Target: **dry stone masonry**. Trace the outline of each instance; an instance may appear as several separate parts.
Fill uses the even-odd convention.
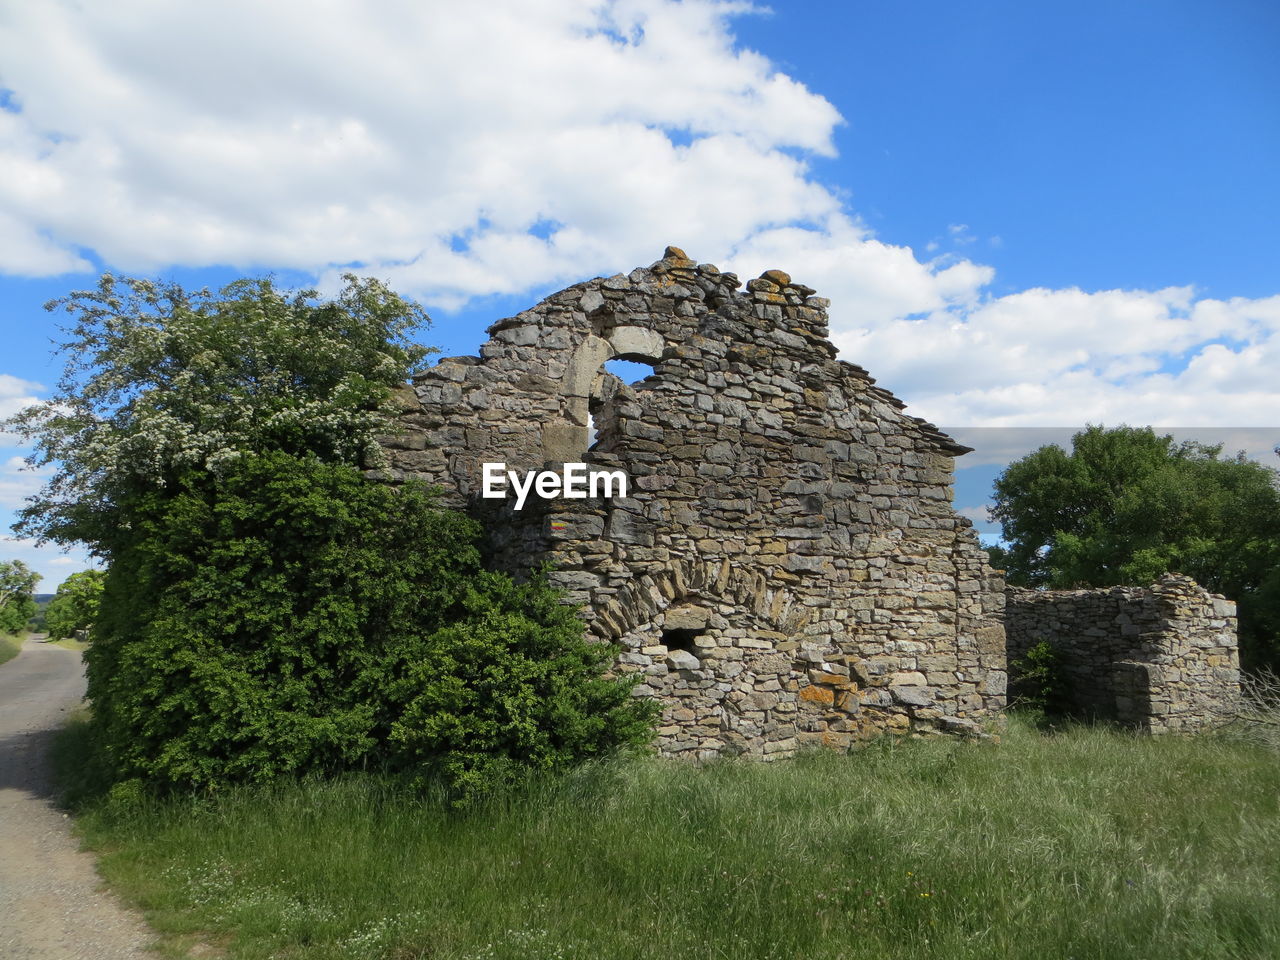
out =
[[[1060,652],[1071,687],[1074,708],[1081,714],[1120,722],[1149,732],[1188,731],[1214,725],[1228,716],[1240,691],[1235,604],[1206,591],[1188,577],[1168,573],[1149,588],[1131,587],[1068,591],[1037,591],[1009,588],[1006,621],[1010,664],[1016,664],[1035,644],[1046,640]]]
[[[477,357],[444,358],[402,391],[402,434],[388,442],[390,481],[417,478],[443,487],[447,500],[485,520],[491,562],[518,575],[547,561],[597,638],[622,645],[616,669],[641,674],[636,693],[662,703],[658,745],[666,755],[783,757],[809,745],[845,746],[888,732],[977,734],[1005,708],[1004,578],[990,567],[969,522],[952,509],[953,459],[969,450],[915,416],[859,366],[838,360],[828,336],[827,302],[777,269],[745,283],[672,247],[651,267],[577,284],[492,327]],[[628,498],[560,499],[498,500],[481,498],[484,463],[503,463],[511,471],[554,470],[578,461],[592,470],[623,471],[629,479]],[[603,368],[614,358],[648,364],[652,375],[629,385]]]
[[[404,434],[392,442],[390,479],[416,477],[443,486],[452,501],[484,518],[495,563],[517,573],[548,560],[597,637],[623,645],[617,669],[643,674],[637,693],[662,702],[659,748],[666,754],[784,756],[807,744],[845,745],[886,732],[976,732],[1005,705],[1003,582],[991,569],[969,523],[950,507],[953,459],[967,449],[916,417],[858,366],[837,360],[828,335],[826,301],[776,269],[746,283],[670,248],[652,267],[578,284],[491,328],[478,357],[442,359],[404,392]],[[482,464],[499,461],[516,470],[556,469],[579,460],[593,469],[624,470],[631,483],[627,499],[531,499],[517,512],[511,500],[481,500]],[[630,386],[602,368],[613,357],[649,364],[653,374]]]

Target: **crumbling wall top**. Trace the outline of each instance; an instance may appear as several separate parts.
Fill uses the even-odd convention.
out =
[[[949,457],[970,451],[926,421],[906,414],[903,403],[856,364],[835,360],[836,349],[829,339],[828,301],[781,270],[769,270],[744,285],[735,274],[692,260],[678,247],[668,247],[659,261],[631,272],[582,282],[550,296],[532,308],[494,323],[478,357],[446,357],[414,379],[414,390],[426,409],[439,412],[430,427],[454,425],[451,432],[476,461],[496,458],[525,469],[581,459],[588,446],[592,415],[619,392],[622,383],[602,368],[611,359],[633,360],[653,366],[655,379],[640,388],[676,387],[706,357],[722,358],[749,372],[757,383],[774,374],[802,384],[815,394],[859,394],[878,416],[923,447]],[[474,475],[465,463],[450,472]],[[526,425],[522,430],[510,425],[517,418]]]

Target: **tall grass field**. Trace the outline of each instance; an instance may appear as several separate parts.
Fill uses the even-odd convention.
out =
[[[600,764],[465,813],[374,775],[155,801],[123,789],[94,799],[75,780],[86,750],[84,721],[67,730],[58,751],[65,781],[78,800],[81,829],[111,886],[147,914],[169,956],[530,960],[549,958],[752,960],[756,958],[971,958],[1195,960],[1280,957],[1280,758],[1266,747],[1214,738],[1143,737],[1087,726],[1047,734],[1015,718],[1000,743],[881,742],[847,756],[824,752],[785,762],[692,764],[649,759]]]

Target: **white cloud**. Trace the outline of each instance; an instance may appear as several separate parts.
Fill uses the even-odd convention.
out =
[[[842,214],[829,217],[821,230],[788,226],[760,231],[741,244],[733,255],[732,266],[748,277],[772,267],[787,269],[794,279],[818,289],[819,294],[832,300],[833,332],[852,322],[877,330],[901,317],[973,304],[981,289],[994,277],[993,269],[964,260],[919,262],[910,247],[888,244],[873,237],[860,223]]]
[[[36,394],[44,389],[42,385],[8,374],[0,373],[0,421],[12,416],[25,407],[38,401]],[[21,441],[16,435],[0,432],[0,447],[14,445]]]
[[[24,500],[38,491],[55,470],[51,467],[35,468],[27,466],[23,457],[18,455],[12,455],[0,464],[0,509],[15,510],[22,506]]]
[[[1280,296],[1257,299],[1197,299],[1193,287],[1140,290],[1031,289],[1003,296],[989,294],[994,270],[968,260],[942,257],[922,262],[910,248],[885,244],[848,217],[834,215],[819,230],[789,227],[761,231],[738,247],[731,266],[748,276],[768,267],[781,267],[831,300],[832,337],[844,358],[868,368],[883,384],[910,403],[910,412],[942,424],[997,426],[1081,426],[1085,423],[1255,427],[1280,427]]]
[[[37,277],[56,275],[90,269],[89,263],[79,256],[61,246],[39,232],[40,228],[34,223],[24,222],[0,209],[0,266],[5,272]]]
[[[870,367],[885,384],[913,402],[914,412],[939,422],[995,426],[1072,425],[1127,422],[1171,426],[1221,425],[1247,427],[1280,425],[1280,383],[1273,374],[1280,360],[1280,297],[1255,300],[1197,300],[1189,287],[1154,291],[1032,290],[935,311],[921,318],[872,321],[833,304],[833,336],[846,358]]]
[[[326,281],[352,262],[437,307],[459,306],[474,296],[523,291],[650,262],[667,242],[747,276],[778,266],[832,299],[832,333],[845,358],[861,364],[911,404],[912,413],[950,424],[1028,425],[1102,423],[1269,425],[1280,423],[1280,299],[1205,299],[1188,285],[1156,290],[1031,289],[996,297],[993,268],[947,252],[928,259],[874,235],[806,165],[812,155],[830,155],[839,115],[830,103],[736,43],[729,28],[749,5],[711,0],[492,0],[484,4],[400,0],[193,4],[122,0],[108,5],[49,0],[5,6],[0,16],[0,85],[14,92],[0,115],[0,271],[36,275],[84,267],[78,250],[92,249],[114,266],[131,271],[217,264],[309,271]],[[978,249],[968,225],[942,227],[943,246]]]
[[[746,4],[672,0],[492,0],[483,5],[430,2],[264,4],[235,0],[213,6],[124,0],[108,5],[56,2],[10,5],[0,21],[0,85],[12,89],[19,112],[0,112],[0,269],[20,274],[77,268],[76,246],[88,246],[118,267],[139,272],[173,264],[225,263],[311,270],[358,260],[443,300],[516,289],[623,263],[650,261],[669,241],[719,255],[761,226],[822,217],[839,208],[830,191],[808,180],[803,153],[831,154],[836,109],[754,53],[735,48],[727,21]],[[527,233],[540,222],[565,225],[545,242]]]
[[[38,545],[34,540],[0,536],[0,561],[11,560],[21,560],[42,576],[36,588],[37,593],[53,593],[69,575],[87,569],[93,569],[101,567],[83,550],[65,551],[61,548],[50,544]]]
[[[1179,287],[1159,291],[1108,291],[1090,294],[1077,289],[1055,290],[1034,289],[977,303],[965,311],[935,310],[926,317],[869,324],[842,310],[834,339],[848,354],[875,356],[878,373],[888,379],[908,373],[931,393],[982,390],[1025,381],[1029,374],[1037,382],[1051,382],[1094,364],[1136,354],[1178,352],[1219,331],[1208,332],[1185,315],[1191,291]]]

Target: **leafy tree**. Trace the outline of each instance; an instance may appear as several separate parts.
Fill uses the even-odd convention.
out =
[[[63,543],[81,542],[103,556],[111,554],[115,537],[129,524],[128,505],[136,495],[167,488],[196,470],[212,478],[244,454],[277,450],[351,464],[380,456],[376,437],[386,429],[390,389],[403,381],[429,351],[409,339],[428,320],[419,306],[392,293],[377,281],[346,275],[344,287],[333,301],[320,301],[315,291],[281,292],[270,279],[240,279],[215,294],[204,289],[190,294],[176,284],[104,275],[95,291],[79,291],[45,306],[72,316],[60,349],[69,358],[54,396],[11,417],[4,426],[34,443],[33,465],[56,464],[53,480],[19,513],[18,533]]]
[[[34,597],[34,590],[41,577],[20,560],[0,561],[0,633],[19,633],[36,612],[37,607]]]
[[[51,639],[71,639],[81,632],[90,632],[96,620],[106,575],[105,571],[88,570],[70,575],[59,587],[45,612],[45,627]]]
[[[1009,465],[996,481],[993,514],[1001,523],[1007,547],[993,551],[993,561],[1006,569],[1011,583],[1059,588],[1149,583],[1164,572],[1180,572],[1239,602],[1242,658],[1252,668],[1280,659],[1280,473],[1245,457],[1223,458],[1220,447],[1176,441],[1146,428],[1092,426],[1074,436],[1070,454],[1057,445],[1048,445]]]
[[[432,508],[423,494],[369,483],[352,467],[276,452],[240,458],[210,480],[199,472],[164,493],[152,492],[131,505],[134,543],[112,563],[96,639],[87,653],[90,693],[112,765],[121,776],[139,776],[158,783],[210,786],[286,773],[335,770],[369,761],[396,715],[385,694],[413,658],[421,656],[423,637],[448,615],[461,581],[478,565],[470,519]]]

